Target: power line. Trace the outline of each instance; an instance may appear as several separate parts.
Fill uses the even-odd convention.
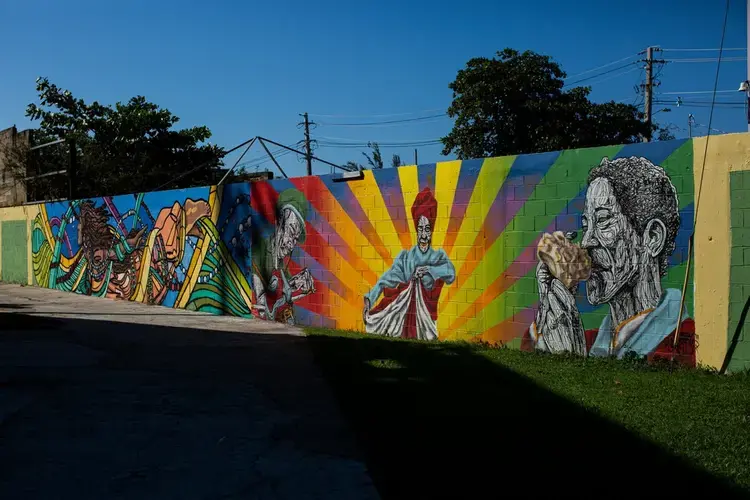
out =
[[[696,91],[674,92],[661,92],[657,95],[677,95],[700,94],[713,94],[713,91],[707,90],[709,91]],[[737,93],[737,90],[722,90],[720,91],[716,91],[716,93]]]
[[[262,156],[253,158],[246,161],[238,164],[236,168],[243,168],[245,169],[256,168],[272,160],[266,155]],[[277,158],[292,154],[292,152],[282,148],[278,148],[270,153]]]
[[[363,142],[360,139],[329,136],[322,136],[319,138],[321,142],[349,144],[358,144]],[[365,142],[376,143],[380,144],[383,143],[394,143],[403,144],[419,142],[427,142],[441,139],[429,138],[423,139],[413,139],[401,141],[388,141],[390,140],[380,141],[374,140],[364,141]]]
[[[730,51],[745,51],[748,49],[744,47],[737,48],[687,48],[661,49],[662,51],[679,52],[712,52],[721,51],[725,52]]]
[[[638,54],[635,54],[616,60],[598,67],[590,69],[574,75],[566,77],[565,80],[576,78],[585,74],[591,73],[610,66],[620,63],[638,56]]]
[[[347,149],[350,148],[359,148],[368,147],[368,144],[376,143],[380,146],[386,148],[409,148],[421,146],[427,146],[441,144],[443,140],[439,139],[435,139],[433,140],[429,140],[414,142],[402,142],[390,143],[374,141],[355,143],[332,142],[320,141],[320,146],[323,147]]]
[[[582,82],[597,78],[601,76],[615,72],[628,67],[635,64],[635,62],[632,62],[606,71],[605,71],[596,75],[584,78],[565,84],[563,88],[572,86]]]
[[[377,126],[422,121],[431,119],[440,118],[447,116],[447,113],[442,113],[438,114],[422,117],[404,119],[383,121],[365,122],[336,123],[326,122],[318,122],[319,125],[347,127],[360,126]]]
[[[634,67],[628,70],[608,76],[605,78],[590,83],[589,85],[595,85],[624,75],[627,74],[637,71],[642,68]]]
[[[680,58],[678,59],[670,59],[665,62],[673,63],[691,63],[718,62],[720,58]],[[721,62],[737,62],[746,61],[748,57],[729,57],[725,58],[721,58]]]
[[[418,111],[397,113],[385,114],[361,115],[336,115],[312,113],[308,114],[311,116],[325,118],[349,118],[353,119],[366,118],[386,118],[400,116],[407,116],[420,114],[427,113],[434,113],[442,111],[445,108],[438,108],[432,109]]]

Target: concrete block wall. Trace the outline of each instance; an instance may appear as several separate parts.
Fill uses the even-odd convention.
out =
[[[746,319],[740,324],[745,303],[750,299],[750,170],[730,172],[730,217],[731,239],[729,303],[729,327],[727,333],[727,341],[730,345],[737,332],[738,336],[729,368],[735,370],[750,367],[750,323]]]
[[[28,282],[65,291],[313,326],[355,330],[377,335],[438,340],[480,341],[525,349],[568,350],[583,354],[625,356],[628,352],[716,366],[726,353],[729,309],[730,267],[729,208],[724,233],[719,220],[697,227],[694,277],[681,297],[695,207],[694,183],[704,144],[699,140],[673,141],[440,163],[365,171],[360,179],[344,180],[335,175],[285,179],[28,206],[22,218],[0,214],[0,276],[5,280],[23,280],[23,248],[4,247],[2,233],[22,235],[19,220],[26,221]],[[537,246],[544,233],[577,233],[571,243],[585,246],[597,265],[591,278],[568,291],[537,275]],[[720,172],[727,174],[750,143],[749,135],[712,138],[704,190],[721,192]],[[556,324],[538,311],[564,303],[565,321]],[[639,305],[625,316],[610,314],[614,299]],[[721,262],[721,247],[726,251],[726,271],[708,272],[706,262]],[[705,302],[727,299],[708,310],[694,294]],[[588,179],[603,161],[600,171],[598,182]]]

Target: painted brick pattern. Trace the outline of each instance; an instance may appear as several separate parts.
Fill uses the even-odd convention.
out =
[[[693,149],[691,140],[672,141],[441,163],[364,172],[362,180],[339,181],[332,175],[267,181],[55,203],[31,207],[30,242],[35,282],[62,290],[225,314],[252,316],[304,325],[357,330],[374,334],[440,340],[480,341],[523,347],[541,301],[536,276],[538,242],[544,233],[576,231],[580,242],[589,173],[605,159],[636,170],[642,158],[653,176],[663,167],[676,191],[681,221],[667,271],[659,285],[680,297],[693,218]],[[608,304],[592,306],[582,284],[573,298],[585,330],[595,333],[610,312]],[[653,338],[665,339],[674,323],[664,320]],[[692,283],[685,298],[687,317],[692,314]],[[22,265],[9,253],[3,271]],[[640,354],[652,354],[655,344]],[[426,233],[428,244],[418,247]]]
[[[750,296],[750,171],[738,171],[730,173],[730,217],[731,239],[729,310],[729,326],[727,334],[727,346],[731,342],[740,321],[745,303]],[[741,328],[736,347],[729,365],[729,370],[736,370],[750,367],[750,318],[746,318]]]

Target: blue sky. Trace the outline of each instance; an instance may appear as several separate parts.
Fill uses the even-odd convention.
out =
[[[530,49],[553,56],[574,81],[620,67],[635,58],[575,78],[580,73],[632,55],[653,44],[666,49],[719,47],[724,10],[724,1],[670,0],[649,3],[647,12],[631,2],[537,0],[518,2],[464,0],[457,2],[412,1],[348,2],[283,0],[274,2],[163,0],[116,2],[86,0],[48,1],[4,2],[0,6],[0,30],[4,44],[0,82],[0,129],[15,124],[21,129],[32,125],[24,116],[25,106],[35,100],[35,77],[42,75],[86,100],[113,103],[140,94],[179,115],[182,126],[206,124],[213,132],[212,142],[228,148],[258,134],[291,145],[303,137],[296,125],[305,110],[320,124],[313,132],[313,138],[337,142],[405,142],[438,139],[452,128],[448,117],[376,126],[336,126],[332,123],[362,123],[424,117],[445,111],[452,97],[447,86],[470,57],[491,56],[502,48]],[[716,62],[679,62],[668,63],[661,72],[660,100],[674,100],[678,93],[712,90]],[[593,85],[593,100],[636,100],[633,87],[642,77],[635,64],[581,83]],[[687,137],[688,113],[693,113],[698,124],[708,124],[710,94],[682,94],[683,101],[697,103],[656,114],[657,121],[674,124],[677,137]],[[725,48],[746,47],[746,13],[744,0],[732,0]],[[724,55],[744,60],[722,63],[718,90],[735,90],[746,75],[746,51],[730,51]],[[727,133],[747,130],[743,109],[723,107],[716,111],[713,127]],[[362,160],[361,149],[321,146],[315,154],[331,161]],[[717,52],[665,52],[658,55],[666,60],[716,58]],[[303,175],[305,166],[291,154],[279,160],[290,175]],[[419,163],[441,161],[440,146],[419,147]],[[396,151],[411,160],[413,149],[382,148],[386,158]],[[720,101],[742,102],[742,93],[719,93]],[[256,145],[244,160],[262,158],[262,150]],[[314,173],[328,173],[328,167],[316,164]],[[706,127],[695,130],[705,136]]]

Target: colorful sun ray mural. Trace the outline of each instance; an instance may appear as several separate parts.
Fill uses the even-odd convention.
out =
[[[693,142],[674,141],[442,163],[365,171],[362,179],[342,181],[335,175],[280,180],[44,204],[33,223],[32,248],[35,283],[65,291],[297,324],[356,330],[373,334],[431,340],[466,340],[505,344],[527,349],[622,356],[631,351],[650,356],[677,356],[694,364],[696,339],[692,327],[692,286],[684,300],[683,316],[678,323],[681,284],[693,222]]]

